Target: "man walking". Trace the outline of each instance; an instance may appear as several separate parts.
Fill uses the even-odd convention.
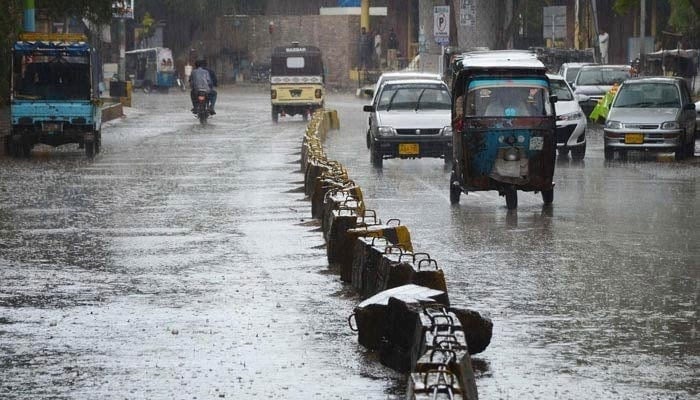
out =
[[[599,40],[599,47],[601,55],[601,64],[608,64],[608,60],[609,38],[609,34],[605,30],[601,30],[598,38]]]

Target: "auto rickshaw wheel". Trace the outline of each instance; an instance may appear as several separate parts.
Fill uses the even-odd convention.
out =
[[[101,131],[97,131],[95,134],[95,154],[99,154],[101,150]]]
[[[271,117],[273,122],[276,123],[278,122],[278,111],[276,107],[274,106],[273,105],[271,113]]]
[[[517,208],[518,203],[517,192],[514,188],[509,188],[504,191],[506,200],[507,209],[512,210]]]
[[[541,193],[543,201],[545,205],[548,205],[553,203],[553,189],[548,189],[550,190],[543,190]]]

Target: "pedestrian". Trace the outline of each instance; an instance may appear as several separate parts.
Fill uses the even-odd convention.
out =
[[[362,27],[360,36],[358,42],[359,66],[360,69],[367,69],[370,53],[367,52],[368,46],[370,42],[369,36],[365,27]]]
[[[387,66],[391,69],[397,69],[398,65],[397,61],[398,55],[398,41],[397,36],[393,28],[390,28],[390,32],[388,36],[387,47]]]
[[[380,69],[381,69],[382,64],[381,60],[382,50],[382,41],[381,32],[378,30],[374,37],[374,52],[376,59],[375,65]]]
[[[601,55],[601,64],[608,64],[609,37],[609,34],[605,30],[601,30],[601,31],[598,37],[599,43],[599,47]]]

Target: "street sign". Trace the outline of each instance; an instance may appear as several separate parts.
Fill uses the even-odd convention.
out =
[[[567,10],[566,6],[551,6],[547,7],[543,7],[543,37],[546,39],[565,39],[567,36],[567,29],[566,18]]]
[[[450,26],[449,22],[450,18],[450,6],[434,6],[434,27],[433,32],[435,41],[439,44],[444,45],[449,43],[450,30]]]
[[[118,0],[112,2],[112,10],[113,18],[124,19],[134,19],[134,0]]]

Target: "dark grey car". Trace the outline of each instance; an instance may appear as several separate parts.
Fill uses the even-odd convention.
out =
[[[692,101],[687,84],[682,78],[668,77],[649,77],[626,80],[616,94],[609,112],[604,130],[604,152],[606,161],[612,159],[616,151],[622,156],[629,150],[658,151],[675,152],[675,159],[681,160],[694,154],[694,136],[696,121],[695,105]]]

